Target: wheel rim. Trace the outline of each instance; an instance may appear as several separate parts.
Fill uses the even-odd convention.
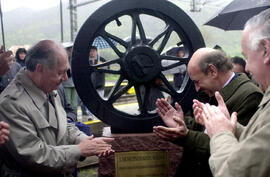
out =
[[[134,132],[151,132],[154,125],[162,125],[163,123],[154,110],[149,110],[148,105],[153,104],[153,100],[150,98],[153,91],[159,92],[170,96],[181,104],[184,110],[188,110],[191,106],[194,95],[194,88],[187,73],[186,74],[180,89],[176,90],[163,73],[182,64],[186,65],[194,51],[200,47],[204,47],[204,43],[201,34],[190,18],[179,8],[170,2],[162,0],[114,0],[104,5],[92,14],[87,20],[81,28],[75,40],[73,51],[72,68],[74,83],[80,97],[91,112],[104,122],[116,128]],[[110,46],[118,58],[110,59],[104,63],[91,66],[89,63],[89,52],[95,38],[101,36]],[[101,97],[97,92],[90,77],[96,71],[103,73],[117,75],[118,78],[113,87],[105,98]],[[122,96],[132,87],[135,89],[139,113],[133,114],[117,109],[114,104]],[[173,56],[168,56],[164,55],[164,51],[173,33],[181,40],[175,41],[186,48],[187,53],[184,58],[180,58]],[[125,17],[129,17],[131,26],[131,32],[127,34],[129,39],[124,39],[111,32],[106,28],[114,22],[116,25],[123,22]],[[151,36],[146,32],[145,28],[144,18],[151,18],[162,20],[165,25],[159,33]],[[178,62],[167,66],[161,65],[164,60],[174,60]],[[119,65],[118,70],[110,69],[101,69],[113,65]],[[163,85],[156,84],[157,79],[161,81]],[[114,45],[113,41],[118,42],[117,46]],[[127,81],[125,86],[120,85]]]

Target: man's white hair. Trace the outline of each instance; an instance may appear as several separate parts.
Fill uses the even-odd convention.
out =
[[[248,20],[245,25],[245,28],[249,28],[250,29],[249,40],[247,41],[251,42],[249,44],[250,49],[256,51],[254,50],[258,50],[259,46],[260,43],[262,39],[266,39],[270,41],[270,8],[268,9],[267,9],[255,16]]]

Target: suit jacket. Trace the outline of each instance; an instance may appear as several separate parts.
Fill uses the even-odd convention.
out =
[[[251,119],[248,125],[245,127],[238,125],[236,131],[236,136],[232,132],[226,131],[217,134],[211,139],[210,146],[211,150],[210,165],[212,173],[216,177],[259,177],[268,177],[270,174],[270,155],[269,157],[270,149],[270,115],[270,87],[268,87],[262,100],[259,106],[258,110]]]
[[[181,163],[177,171],[176,176],[190,176],[194,177],[199,176],[212,176],[209,167],[208,162],[210,155],[210,146],[209,148],[210,139],[208,135],[204,133],[204,128],[195,123],[195,119],[193,118],[186,121],[187,125],[190,130],[186,137],[176,142],[178,144],[184,147],[184,152]],[[235,78],[230,83],[220,90],[222,96],[230,113],[234,112],[238,112],[238,120],[241,124],[246,125],[252,116],[256,111],[261,100],[263,96],[263,94],[258,87],[254,85],[252,81],[244,74],[240,74]],[[211,97],[210,103],[213,104],[217,101]]]
[[[15,176],[63,176],[63,174],[70,175],[79,160],[81,152],[77,144],[87,137],[84,133],[80,131],[72,124],[68,124],[66,118],[66,114],[61,104],[59,96],[56,91],[49,94],[52,96],[52,105],[48,100],[44,92],[37,87],[27,75],[26,70],[22,69],[8,87],[4,90],[0,96],[0,120],[7,122],[10,126],[10,132],[9,141],[2,146],[0,152],[5,164],[1,167],[1,176],[7,176],[12,173]]]

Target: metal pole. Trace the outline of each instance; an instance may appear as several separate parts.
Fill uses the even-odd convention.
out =
[[[2,8],[1,4],[1,0],[0,1],[0,12],[1,24],[2,38],[4,50],[5,50],[5,41],[4,30],[3,19]]]
[[[73,18],[73,0],[69,0],[70,12],[70,40],[73,41],[73,29],[74,31],[73,23],[74,19]]]
[[[61,36],[61,42],[65,41],[64,40],[63,33],[63,13],[62,0],[60,0],[60,22]]]

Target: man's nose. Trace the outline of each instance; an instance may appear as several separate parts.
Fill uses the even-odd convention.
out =
[[[197,85],[199,84],[195,84],[195,88],[198,93],[200,89],[200,86]]]
[[[67,72],[65,72],[62,77],[63,82],[64,81],[68,80],[68,77]]]

